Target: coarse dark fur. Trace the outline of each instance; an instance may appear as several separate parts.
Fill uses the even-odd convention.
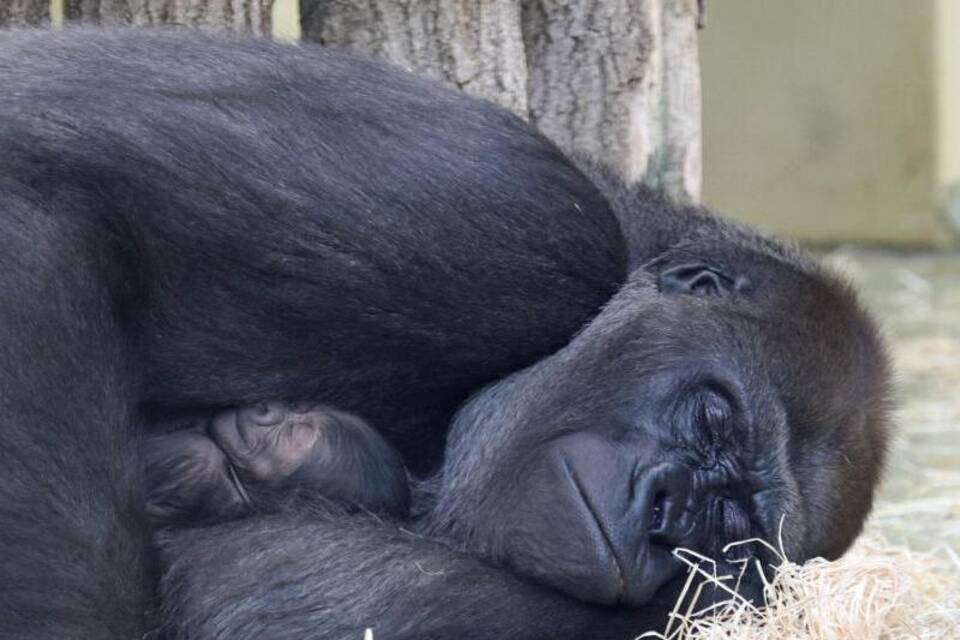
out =
[[[780,515],[786,516],[787,551],[797,558],[842,552],[859,529],[871,498],[883,454],[886,366],[876,335],[849,292],[798,254],[698,211],[678,209],[586,162],[575,163],[507,112],[381,65],[340,54],[253,41],[233,43],[195,34],[72,31],[0,34],[0,397],[0,637],[135,638],[147,631],[156,580],[135,446],[142,422],[271,399],[320,401],[361,415],[397,445],[408,465],[428,477],[417,490],[415,532],[367,515],[330,510],[269,516],[162,534],[159,611],[163,632],[175,638],[356,638],[369,626],[382,638],[623,638],[660,617],[676,568],[664,554],[678,541],[709,550],[728,535],[752,532],[769,537]],[[457,417],[439,470],[449,417],[471,391],[531,364],[478,394]],[[625,286],[628,256],[616,215],[625,223],[635,273]]]

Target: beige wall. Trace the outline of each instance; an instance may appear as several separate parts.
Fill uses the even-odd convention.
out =
[[[938,28],[938,2],[949,3],[952,14],[960,11],[960,0],[723,0],[709,3],[708,23],[700,38],[704,102],[704,201],[740,218],[801,238],[828,241],[858,240],[908,244],[944,243],[951,237],[944,224],[942,187],[945,151],[937,115],[943,112],[938,43],[957,40]]]

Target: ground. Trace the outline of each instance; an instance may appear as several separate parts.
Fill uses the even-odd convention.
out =
[[[883,533],[891,542],[904,543],[921,550],[945,544],[960,552],[960,254],[908,254],[856,249],[839,249],[828,253],[824,260],[842,272],[861,290],[865,304],[879,319],[888,338],[897,375],[897,410],[895,416],[897,433],[891,452],[890,463],[868,531]]]

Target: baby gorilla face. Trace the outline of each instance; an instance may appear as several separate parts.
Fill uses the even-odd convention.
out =
[[[159,524],[220,521],[247,515],[309,506],[309,501],[334,501],[345,506],[401,517],[408,511],[410,498],[406,473],[398,454],[368,425],[358,417],[321,406],[270,402],[224,411],[207,422],[147,440],[143,445],[148,491],[147,513]]]
[[[335,464],[330,455],[341,452],[333,451],[327,446],[329,439],[323,437],[326,433],[339,427],[337,414],[308,405],[289,405],[279,402],[266,402],[235,410],[226,411],[216,416],[211,423],[210,434],[242,477],[249,481],[271,485],[283,484],[303,466]]]

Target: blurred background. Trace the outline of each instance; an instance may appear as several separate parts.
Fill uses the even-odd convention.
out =
[[[878,0],[812,1],[808,2],[727,0],[709,4],[708,24],[699,41],[703,87],[704,199],[718,208],[792,236],[825,243],[856,242],[913,247],[954,246],[960,230],[960,22],[960,2]]]
[[[890,470],[869,528],[919,549],[944,544],[960,549],[960,256],[956,252],[960,229],[960,0],[847,0],[767,1],[724,0],[708,4],[707,23],[699,38],[702,86],[703,200],[712,207],[821,249],[826,261],[852,279],[887,331],[898,375],[900,435],[894,446]]]
[[[698,203],[806,244],[854,282],[886,330],[899,377],[898,435],[887,480],[869,529],[920,548],[946,543],[960,549],[960,239],[960,0],[457,0],[0,0],[0,27],[62,28],[71,24],[174,26],[224,31],[352,49],[387,60],[501,104],[530,121],[564,147],[581,149],[618,166],[627,177],[661,188],[678,200]]]

